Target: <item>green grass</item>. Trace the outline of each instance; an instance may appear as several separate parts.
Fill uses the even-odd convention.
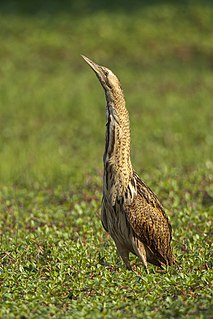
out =
[[[112,0],[113,10],[109,10],[111,1],[105,2],[94,1],[93,5],[85,0],[74,3],[64,1],[64,6],[57,1],[32,3],[23,1],[10,1],[0,4],[0,171],[0,206],[1,210],[0,229],[1,248],[0,255],[0,281],[1,285],[0,318],[211,318],[213,311],[211,284],[213,279],[211,248],[213,201],[213,127],[212,98],[213,76],[213,8],[210,2],[154,2],[141,5],[137,0],[132,8],[127,2],[117,4]],[[112,69],[119,77],[123,85],[131,120],[132,142],[132,161],[136,170],[163,202],[172,223],[174,236],[173,246],[179,265],[178,269],[170,268],[166,274],[157,273],[155,268],[149,264],[150,274],[146,274],[138,259],[131,255],[132,261],[137,266],[135,272],[127,271],[116,254],[113,242],[105,233],[100,222],[102,155],[104,147],[105,112],[104,94],[95,76],[79,55],[84,54],[95,61]]]

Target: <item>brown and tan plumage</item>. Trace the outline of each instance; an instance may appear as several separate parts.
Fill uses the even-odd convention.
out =
[[[118,78],[108,69],[95,63],[86,57],[82,56],[96,74],[105,92],[107,105],[106,106],[106,115],[107,119],[106,130],[106,139],[105,150],[103,159],[104,163],[102,210],[101,218],[103,226],[113,239],[116,245],[119,254],[125,263],[127,268],[131,269],[129,258],[129,253],[131,252],[139,257],[147,270],[147,262],[163,268],[163,267],[174,263],[174,259],[171,248],[172,230],[171,226],[162,206],[156,196],[148,186],[141,180],[132,167],[130,156],[130,137],[129,116],[125,104],[124,95]]]

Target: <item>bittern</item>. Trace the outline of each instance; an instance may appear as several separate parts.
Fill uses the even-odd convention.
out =
[[[171,247],[172,233],[172,228],[163,208],[157,197],[149,187],[144,183],[133,169],[130,156],[130,131],[129,116],[125,104],[125,100],[121,85],[118,79],[112,71],[105,67],[97,64],[86,57],[82,56],[95,73],[105,92],[106,100],[106,116],[107,120],[105,142],[105,149],[103,159],[104,164],[103,185],[103,191],[101,215],[101,220],[104,228],[111,236],[115,243],[118,253],[126,265],[127,269],[131,269],[129,258],[130,252],[138,256],[147,271],[147,262],[163,268],[174,263],[174,258]]]

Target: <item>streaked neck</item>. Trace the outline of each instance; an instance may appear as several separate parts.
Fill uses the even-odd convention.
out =
[[[123,93],[121,89],[119,90],[113,91],[113,94],[106,94],[107,104],[106,111],[107,115],[106,134],[106,142],[104,156],[104,160],[105,176],[104,174],[106,188],[106,192],[115,192],[110,195],[114,198],[117,196],[122,196],[125,191],[127,187],[129,182],[133,175],[133,171],[130,156],[130,136],[129,117],[128,112],[125,106],[125,101]]]

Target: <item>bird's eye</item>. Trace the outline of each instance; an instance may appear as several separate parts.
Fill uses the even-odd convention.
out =
[[[109,72],[106,70],[104,72],[106,77],[107,75],[108,77]]]

